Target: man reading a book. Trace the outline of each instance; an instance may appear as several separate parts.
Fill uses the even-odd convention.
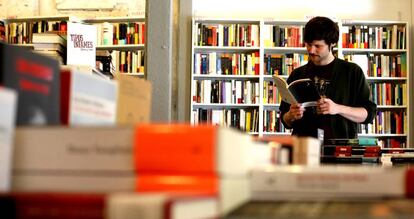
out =
[[[337,44],[339,37],[339,29],[336,23],[325,17],[314,17],[305,25],[304,34],[304,40],[309,56],[307,64],[296,69],[292,72],[287,80],[288,84],[296,80],[306,78],[313,80],[317,87],[321,97],[318,101],[316,106],[312,107],[305,107],[300,104],[289,104],[282,101],[280,107],[282,122],[286,128],[293,128],[293,135],[318,137],[318,130],[324,130],[324,139],[341,138],[357,138],[357,123],[371,123],[376,114],[376,104],[371,101],[369,88],[362,70],[358,65],[335,57],[333,53],[333,49]]]

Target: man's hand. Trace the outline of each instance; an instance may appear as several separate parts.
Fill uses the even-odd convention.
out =
[[[368,114],[367,110],[365,108],[361,107],[352,107],[339,104],[335,103],[335,102],[328,98],[322,98],[318,101],[317,106],[317,113],[319,114],[328,115],[326,114],[335,115],[337,114],[342,116],[347,119],[357,123],[361,123],[362,122],[367,118]]]
[[[288,112],[284,114],[284,118],[283,118],[286,123],[290,126],[292,126],[293,122],[302,118],[304,113],[305,109],[301,104],[291,104]]]
[[[320,114],[326,115],[327,114],[333,115],[338,114],[340,109],[338,104],[337,104],[330,99],[328,98],[321,98],[317,103],[317,113]]]

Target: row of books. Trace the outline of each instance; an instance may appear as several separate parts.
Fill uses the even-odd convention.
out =
[[[193,103],[199,103],[208,104],[212,103],[233,104],[259,104],[259,83],[257,82],[246,80],[230,80],[232,81],[224,80],[217,81],[209,80],[194,80],[193,83],[194,88],[193,92]]]
[[[352,54],[348,55],[344,55],[344,59],[356,63],[361,67],[364,72],[366,76],[375,77],[407,77],[407,65],[406,54],[388,55],[380,54],[382,55],[368,54],[370,55],[362,54]]]
[[[342,30],[342,48],[351,48],[388,49],[406,49],[406,27],[395,24],[390,26],[373,26],[361,25],[343,26]]]
[[[263,131],[266,132],[270,132],[268,133],[275,132],[288,133],[288,129],[285,128],[281,121],[280,114],[281,113],[277,110],[264,110],[263,113]]]
[[[281,97],[277,88],[274,84],[273,81],[264,81],[263,84],[263,103],[266,104],[280,104],[281,100]]]
[[[295,26],[275,25],[264,25],[264,43],[265,47],[304,47],[304,43],[303,36],[304,26],[302,25]]]
[[[394,105],[396,106],[407,105],[407,93],[408,95],[407,89],[407,85],[406,83],[402,84],[398,83],[369,83],[369,87],[371,92],[371,100],[378,105]]]
[[[259,25],[251,24],[215,24],[199,23],[195,23],[193,27],[193,33],[196,35],[192,38],[195,39],[194,46],[229,46],[252,47],[259,47]]]
[[[106,22],[98,24],[94,24],[97,28],[97,45],[115,45],[136,44],[145,44],[145,34],[146,29],[145,26],[145,22],[129,22],[113,23]]]
[[[203,109],[199,108],[199,109],[193,111],[193,117],[194,119],[193,124],[208,124],[217,125],[225,127],[233,127],[238,129],[244,132],[258,132],[258,119],[259,121],[258,109],[239,109],[241,110],[233,109],[224,109],[220,110],[212,109]]]
[[[115,50],[110,52],[110,55],[106,55],[111,57],[112,69],[114,73],[144,73],[145,69],[144,65],[145,61],[145,51],[141,50],[133,51],[121,51]]]
[[[407,112],[403,111],[378,111],[376,116],[374,118],[373,123],[367,124],[359,124],[360,128],[359,129],[361,134],[402,134],[406,133],[407,129]]]
[[[211,52],[209,53],[198,53],[194,54],[194,74],[197,75],[203,74],[232,75],[259,75],[259,67],[260,59],[259,52],[246,53],[232,53],[234,54],[222,53]]]
[[[28,44],[32,43],[32,37],[33,33],[42,33],[50,31],[67,31],[67,21],[37,21],[35,22],[27,22],[11,23],[7,24],[8,39],[7,42],[13,44]]]
[[[267,75],[289,75],[293,70],[294,69],[307,63],[308,58],[308,54],[291,53],[288,53],[284,54],[265,54],[264,57],[264,74]]]

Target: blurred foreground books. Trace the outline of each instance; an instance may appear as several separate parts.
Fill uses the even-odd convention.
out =
[[[375,198],[395,198],[414,197],[414,168],[405,167],[395,168],[389,168],[378,166],[359,166],[329,165],[316,167],[314,166],[275,166],[267,168],[257,168],[252,170],[251,183],[252,200],[287,200],[348,199]]]
[[[123,192],[141,194],[160,193],[192,199],[203,197],[208,197],[216,201],[215,215],[224,215],[250,199],[249,171],[256,161],[269,165],[271,161],[271,150],[265,144],[254,142],[250,136],[235,129],[204,125],[200,126],[192,126],[188,124],[141,124],[135,127],[20,127],[16,129],[15,151],[13,159],[12,180],[12,191],[20,193],[45,192],[58,194],[63,193],[106,193]]]

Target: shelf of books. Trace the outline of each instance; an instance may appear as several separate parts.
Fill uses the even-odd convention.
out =
[[[33,17],[10,18],[4,20],[6,25],[6,31],[7,41],[9,44],[13,44],[29,46],[33,46],[33,40],[32,42],[33,33],[43,33],[49,31],[67,31],[67,21],[77,21],[76,17],[68,16],[35,16]]]
[[[193,23],[192,51],[193,57],[191,79],[191,122],[195,124],[203,122],[237,127],[244,131],[262,136],[267,135],[287,135],[290,131],[283,128],[278,111],[280,97],[277,90],[273,84],[272,75],[279,75],[286,79],[293,69],[307,63],[307,53],[303,40],[303,30],[306,20],[274,20],[214,19],[194,18]],[[340,40],[337,48],[334,48],[336,56],[356,63],[361,66],[365,73],[372,93],[372,99],[378,104],[378,112],[373,124],[360,126],[360,136],[374,137],[379,139],[380,144],[386,147],[407,147],[409,142],[408,135],[408,94],[409,82],[407,72],[409,68],[408,43],[406,31],[407,23],[402,22],[356,21],[337,21],[340,28]]]
[[[146,31],[145,19],[141,17],[100,17],[98,18],[84,19],[83,22],[95,25],[97,28],[97,58],[101,59],[110,58],[112,64],[111,68],[116,73],[122,73],[144,77],[145,45],[145,29]]]
[[[385,147],[408,147],[409,113],[408,91],[409,85],[408,75],[409,63],[407,28],[407,23],[403,22],[377,21],[343,21],[341,27],[341,52],[346,60],[354,62],[360,65],[366,75],[371,91],[372,98],[378,107],[377,114],[372,124],[366,125],[360,125],[360,136],[376,137],[380,140],[380,144]]]
[[[306,63],[307,57],[302,37],[303,33],[303,28],[307,21],[290,21],[286,20],[282,21],[276,20],[268,20],[263,22],[262,34],[263,38],[264,54],[262,63],[263,67],[263,97],[262,101],[263,107],[263,116],[262,135],[285,135],[290,134],[290,130],[284,128],[281,122],[280,114],[278,110],[281,99],[279,93],[274,84],[272,79],[272,75],[278,75],[285,79],[286,79],[293,69],[298,67]]]
[[[235,127],[252,134],[259,134],[261,108],[260,99],[262,98],[260,90],[262,79],[260,76],[260,59],[261,55],[260,42],[260,20],[237,20],[193,19],[193,26],[192,51],[193,57],[192,74],[192,81],[191,120],[193,124],[202,123],[210,123],[225,126]]]
[[[35,52],[57,59],[62,64],[66,64],[66,50],[67,42],[66,44],[67,22],[72,21],[79,21],[76,17],[70,16],[60,16],[39,16],[27,17],[11,18],[5,19],[6,40],[5,41],[11,44],[22,46],[31,49]]]

